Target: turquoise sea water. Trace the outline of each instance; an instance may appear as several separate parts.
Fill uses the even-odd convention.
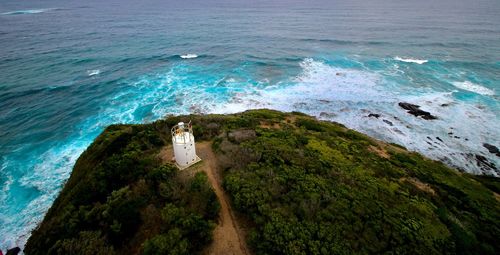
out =
[[[0,4],[0,250],[24,244],[30,232],[43,217],[67,179],[78,156],[107,125],[114,123],[146,123],[170,114],[237,112],[252,108],[270,108],[288,111],[300,111],[340,123],[383,140],[398,143],[467,172],[500,175],[500,171],[476,164],[475,154],[481,155],[499,167],[500,159],[483,148],[483,142],[500,147],[500,0],[397,1],[284,1],[162,1],[158,0],[138,1],[26,1],[2,0]],[[438,120],[427,121],[408,114],[397,105],[401,101],[414,103],[437,116]],[[371,113],[381,114],[380,118],[367,117]]]

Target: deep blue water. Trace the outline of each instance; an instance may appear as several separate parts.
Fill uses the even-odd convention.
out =
[[[158,0],[140,1],[123,0],[117,1],[25,1],[1,0],[0,9],[0,250],[23,244],[31,231],[42,218],[71,172],[71,168],[79,155],[106,126],[113,123],[139,123],[150,122],[168,114],[205,113],[227,113],[262,107],[291,111],[300,111],[338,122],[383,140],[398,143],[467,172],[500,175],[499,171],[479,168],[472,154],[483,155],[499,167],[500,160],[481,145],[486,142],[500,147],[500,0],[397,1],[332,1],[162,1]],[[415,103],[437,116],[438,120],[426,121],[408,114],[396,104],[401,101]],[[382,114],[379,119],[366,117],[371,113]]]

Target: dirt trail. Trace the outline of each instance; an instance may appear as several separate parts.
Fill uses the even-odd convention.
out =
[[[211,148],[211,143],[207,142],[196,143],[197,155],[202,159],[201,163],[193,167],[205,172],[217,196],[221,206],[219,216],[219,221],[213,233],[213,242],[205,251],[206,254],[229,255],[249,255],[250,253],[246,244],[243,233],[236,220],[231,207],[228,195],[224,191],[221,185],[222,179],[218,171],[216,158]],[[167,147],[161,153],[162,160],[170,160],[173,155],[172,149]]]

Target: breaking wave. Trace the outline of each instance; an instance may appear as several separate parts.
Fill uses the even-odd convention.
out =
[[[487,108],[471,103],[458,100],[453,96],[453,92],[441,92],[421,89],[410,95],[404,89],[392,86],[391,82],[378,73],[369,71],[335,67],[312,59],[306,59],[301,63],[302,73],[294,79],[293,84],[280,84],[259,90],[236,94],[228,104],[219,107],[213,112],[224,113],[240,112],[247,109],[268,108],[286,111],[298,111],[313,115],[326,120],[336,121],[354,129],[385,141],[401,144],[411,150],[419,152],[433,159],[442,161],[453,167],[476,174],[485,173],[495,175],[500,174],[492,169],[484,170],[473,159],[474,154],[482,154],[497,165],[500,161],[493,156],[487,154],[482,146],[483,143],[499,143],[496,127],[499,120],[497,115]],[[439,120],[427,121],[410,115],[398,106],[398,102],[408,102],[420,105],[425,110],[437,116]],[[370,113],[380,114],[380,118],[368,118]]]
[[[490,89],[477,84],[473,83],[469,81],[465,81],[463,82],[455,82],[451,83],[456,87],[465,90],[473,92],[478,94],[485,95],[494,95],[495,93],[494,91]]]
[[[101,71],[99,69],[96,69],[92,70],[88,70],[87,73],[88,76],[92,76],[100,74]]]
[[[71,136],[64,140],[46,144],[36,152],[26,146],[0,158],[0,169],[8,175],[0,173],[1,180],[5,182],[0,195],[0,220],[3,232],[0,242],[3,247],[24,246],[30,232],[42,218],[68,177],[77,158],[105,127],[114,123],[141,123],[153,121],[169,114],[212,113],[232,113],[250,109],[267,108],[285,111],[298,111],[316,116],[321,119],[335,121],[354,129],[385,141],[397,143],[454,167],[473,173],[500,174],[493,171],[486,172],[477,165],[471,157],[475,154],[483,155],[496,164],[500,164],[498,159],[486,153],[482,143],[499,144],[500,136],[496,127],[499,122],[498,116],[487,107],[457,99],[452,92],[440,92],[424,88],[418,89],[412,87],[411,94],[399,83],[390,80],[390,76],[351,63],[333,64],[309,58],[300,61],[297,72],[292,75],[283,77],[274,82],[269,79],[255,80],[243,67],[224,72],[207,72],[206,68],[182,61],[163,72],[120,82],[126,84],[102,100],[99,112],[76,124]],[[401,101],[417,104],[437,117],[437,120],[428,121],[412,116],[398,106]],[[31,195],[25,204],[15,204],[15,198],[20,194]],[[380,114],[379,118],[369,117],[370,113]],[[11,169],[24,169],[19,174]],[[267,65],[262,70],[272,72]],[[89,75],[97,70],[90,70]]]
[[[2,13],[2,15],[15,15],[32,14],[37,14],[47,12],[53,10],[55,10],[55,8],[47,8],[43,9],[37,9],[19,10],[15,11],[7,12]]]
[[[404,62],[409,63],[413,63],[420,64],[420,65],[428,62],[428,60],[415,59],[411,58],[402,58],[397,56],[393,59],[395,60]]]
[[[199,56],[195,54],[183,54],[185,55],[180,55],[180,57],[184,59],[189,59],[196,58]]]

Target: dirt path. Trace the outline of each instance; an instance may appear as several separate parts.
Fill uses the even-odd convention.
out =
[[[211,143],[207,142],[196,143],[196,148],[197,154],[202,160],[201,164],[193,167],[198,168],[206,173],[211,184],[215,191],[221,206],[219,216],[219,221],[213,233],[213,243],[206,249],[206,254],[229,255],[247,255],[251,254],[246,245],[242,230],[235,219],[229,200],[229,198],[221,186],[222,179],[217,170],[216,158],[211,148]],[[160,153],[163,160],[170,160],[173,155],[172,149],[167,147]]]

